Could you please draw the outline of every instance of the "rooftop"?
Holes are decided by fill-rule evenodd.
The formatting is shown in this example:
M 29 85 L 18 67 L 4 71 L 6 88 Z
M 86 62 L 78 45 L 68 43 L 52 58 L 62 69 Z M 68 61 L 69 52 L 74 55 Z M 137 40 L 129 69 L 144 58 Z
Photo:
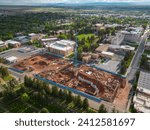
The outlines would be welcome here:
M 2 41 L 0 41 L 0 45 L 4 44 L 4 42 Z
M 14 44 L 12 45 L 17 44 L 20 42 L 17 41 L 9 40 L 5 41 L 9 44 Z
M 97 52 L 107 51 L 109 46 L 109 44 L 99 44 L 101 45 L 97 48 L 96 49 Z
M 138 82 L 138 89 L 143 92 L 148 93 L 150 94 L 150 73 L 141 71 L 140 74 Z

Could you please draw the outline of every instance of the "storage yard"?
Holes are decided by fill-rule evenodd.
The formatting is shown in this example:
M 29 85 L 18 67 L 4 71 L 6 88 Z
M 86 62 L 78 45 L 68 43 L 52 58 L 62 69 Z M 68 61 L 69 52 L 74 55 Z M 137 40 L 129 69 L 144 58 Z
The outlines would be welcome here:
M 27 72 L 31 72 L 33 74 L 37 74 L 41 77 L 59 84 L 81 91 L 96 97 L 112 103 L 115 101 L 115 105 L 121 102 L 121 104 L 126 104 L 129 92 L 129 88 L 127 92 L 123 90 L 127 90 L 128 86 L 127 80 L 112 74 L 84 65 L 80 65 L 77 67 L 74 66 L 73 62 L 47 54 L 43 54 L 45 55 L 35 55 L 18 63 L 13 65 L 13 68 L 23 71 Z M 121 95 L 124 95 L 125 100 L 121 101 L 122 99 L 119 95 L 121 92 Z M 119 100 L 120 97 L 120 102 Z

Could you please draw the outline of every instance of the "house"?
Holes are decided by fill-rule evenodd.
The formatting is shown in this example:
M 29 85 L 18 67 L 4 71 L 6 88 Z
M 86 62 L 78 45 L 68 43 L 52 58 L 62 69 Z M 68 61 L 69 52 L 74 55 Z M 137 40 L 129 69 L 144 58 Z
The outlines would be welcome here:
M 7 44 L 12 47 L 17 48 L 21 46 L 21 43 L 17 41 L 11 40 L 7 40 L 6 43 Z
M 148 72 L 141 71 L 140 74 L 138 82 L 137 91 L 136 95 L 135 95 L 133 100 L 135 109 L 140 112 L 149 113 L 150 113 L 150 73 Z

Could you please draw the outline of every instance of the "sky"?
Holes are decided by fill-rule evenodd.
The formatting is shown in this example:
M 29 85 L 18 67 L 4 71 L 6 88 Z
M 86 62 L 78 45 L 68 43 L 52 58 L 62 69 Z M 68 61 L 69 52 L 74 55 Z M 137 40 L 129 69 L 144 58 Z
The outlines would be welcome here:
M 149 2 L 150 4 L 150 0 L 0 0 L 0 4 L 25 4 L 40 3 L 83 3 L 98 2 Z

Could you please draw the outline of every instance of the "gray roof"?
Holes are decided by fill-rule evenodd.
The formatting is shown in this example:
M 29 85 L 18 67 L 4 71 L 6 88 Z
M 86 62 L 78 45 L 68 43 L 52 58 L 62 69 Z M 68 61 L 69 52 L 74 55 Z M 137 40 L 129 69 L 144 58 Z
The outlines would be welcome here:
M 138 86 L 142 88 L 144 88 L 150 90 L 150 73 L 141 71 L 140 74 L 138 82 Z

